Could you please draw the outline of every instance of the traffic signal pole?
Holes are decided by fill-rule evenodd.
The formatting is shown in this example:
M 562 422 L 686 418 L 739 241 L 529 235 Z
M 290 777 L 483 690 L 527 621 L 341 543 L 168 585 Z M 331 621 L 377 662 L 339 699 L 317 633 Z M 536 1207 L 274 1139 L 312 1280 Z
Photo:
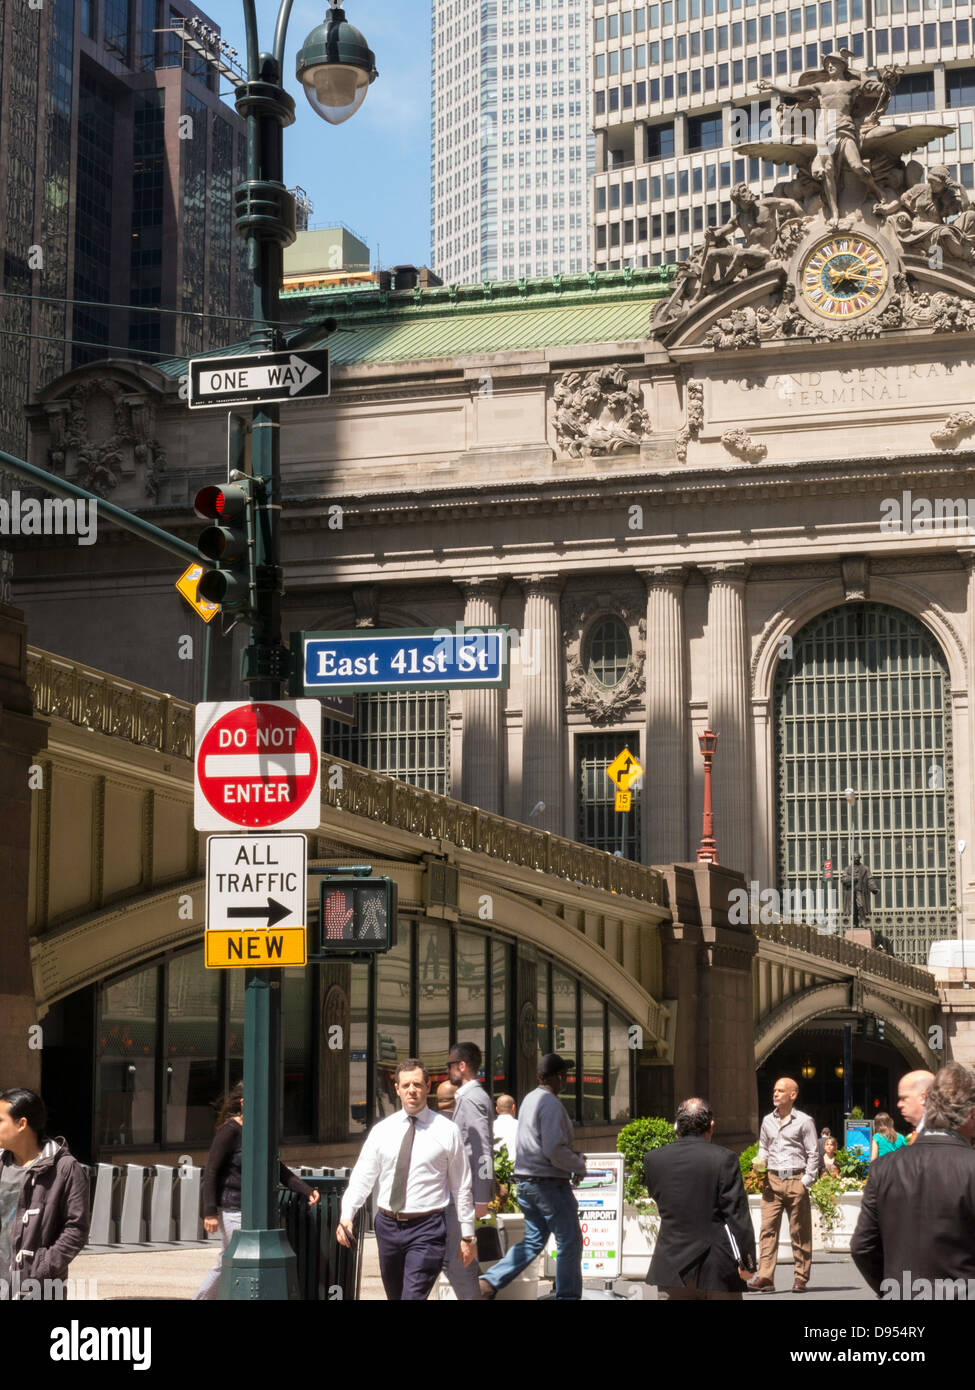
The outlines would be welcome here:
M 278 1153 L 281 1106 L 281 992 L 279 971 L 252 969 L 245 971 L 244 1076 L 242 1143 L 242 1224 L 227 1250 L 220 1281 L 219 1298 L 234 1300 L 284 1300 L 298 1297 L 296 1259 L 277 1220 Z M 249 266 L 253 274 L 253 321 L 250 343 L 256 352 L 273 352 L 284 346 L 277 324 L 284 247 L 295 240 L 295 201 L 283 182 L 283 129 L 294 121 L 294 103 L 281 84 L 281 64 L 291 0 L 285 0 L 278 15 L 274 55 L 258 52 L 255 0 L 244 0 L 248 55 L 248 82 L 237 90 L 236 107 L 247 123 L 247 181 L 235 190 L 236 228 L 247 241 Z M 281 505 L 279 407 L 273 404 L 254 407 L 251 444 L 252 472 L 255 482 L 254 533 L 256 588 L 250 643 L 244 652 L 242 674 L 250 700 L 279 700 L 289 671 L 290 653 L 281 642 L 281 574 L 279 522 Z

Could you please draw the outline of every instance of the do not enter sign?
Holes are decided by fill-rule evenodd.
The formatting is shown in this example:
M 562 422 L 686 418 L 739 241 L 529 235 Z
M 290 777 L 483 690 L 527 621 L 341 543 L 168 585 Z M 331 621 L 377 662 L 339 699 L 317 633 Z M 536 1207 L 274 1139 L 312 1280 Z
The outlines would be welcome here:
M 294 701 L 198 704 L 196 711 L 195 800 L 195 828 L 199 830 L 254 829 L 317 829 L 321 818 L 319 782 L 321 705 L 315 700 Z

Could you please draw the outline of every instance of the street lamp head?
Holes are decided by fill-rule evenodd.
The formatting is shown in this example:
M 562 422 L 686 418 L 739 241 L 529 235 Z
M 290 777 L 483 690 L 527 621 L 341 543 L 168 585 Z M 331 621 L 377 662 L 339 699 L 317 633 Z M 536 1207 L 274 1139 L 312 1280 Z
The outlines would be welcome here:
M 376 78 L 375 57 L 359 30 L 347 22 L 344 11 L 336 5 L 328 10 L 325 21 L 309 35 L 297 56 L 296 71 L 312 107 L 329 123 L 340 124 L 350 118 L 363 102 L 369 86 Z
M 711 730 L 707 728 L 704 732 L 698 735 L 700 751 L 705 757 L 712 756 L 715 752 L 719 735 Z

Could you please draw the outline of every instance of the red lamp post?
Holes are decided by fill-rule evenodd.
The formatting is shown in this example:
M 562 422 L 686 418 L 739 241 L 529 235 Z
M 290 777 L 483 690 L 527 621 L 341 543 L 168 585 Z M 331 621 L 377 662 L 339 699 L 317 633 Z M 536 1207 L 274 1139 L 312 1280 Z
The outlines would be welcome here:
M 711 768 L 719 734 L 707 729 L 698 736 L 700 749 L 704 762 L 705 781 L 704 786 L 704 804 L 702 822 L 702 837 L 697 855 L 697 862 L 719 863 L 716 841 L 714 837 L 714 824 L 712 798 Z

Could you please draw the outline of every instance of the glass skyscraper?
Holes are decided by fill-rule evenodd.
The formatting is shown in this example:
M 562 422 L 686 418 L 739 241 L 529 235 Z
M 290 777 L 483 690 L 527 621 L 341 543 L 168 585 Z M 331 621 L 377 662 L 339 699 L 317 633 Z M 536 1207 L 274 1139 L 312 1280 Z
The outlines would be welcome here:
M 589 76 L 596 141 L 595 175 L 592 181 L 593 259 L 597 270 L 677 262 L 702 240 L 706 229 L 724 223 L 731 214 L 730 188 L 744 181 L 755 191 L 769 193 L 778 181 L 792 177 L 792 168 L 738 155 L 733 144 L 734 108 L 747 108 L 753 140 L 771 97 L 757 91 L 760 78 L 795 84 L 802 71 L 819 68 L 824 53 L 849 49 L 857 71 L 894 64 L 904 70 L 886 112 L 900 123 L 939 123 L 953 127 L 953 133 L 910 156 L 922 166 L 945 164 L 963 189 L 975 188 L 975 61 L 972 0 L 822 0 L 802 6 L 788 0 L 672 0 L 635 6 L 627 0 L 591 0 Z
M 589 267 L 587 187 L 592 168 L 592 142 L 586 62 L 586 0 L 432 0 L 431 256 L 433 270 L 448 284 L 581 272 Z

